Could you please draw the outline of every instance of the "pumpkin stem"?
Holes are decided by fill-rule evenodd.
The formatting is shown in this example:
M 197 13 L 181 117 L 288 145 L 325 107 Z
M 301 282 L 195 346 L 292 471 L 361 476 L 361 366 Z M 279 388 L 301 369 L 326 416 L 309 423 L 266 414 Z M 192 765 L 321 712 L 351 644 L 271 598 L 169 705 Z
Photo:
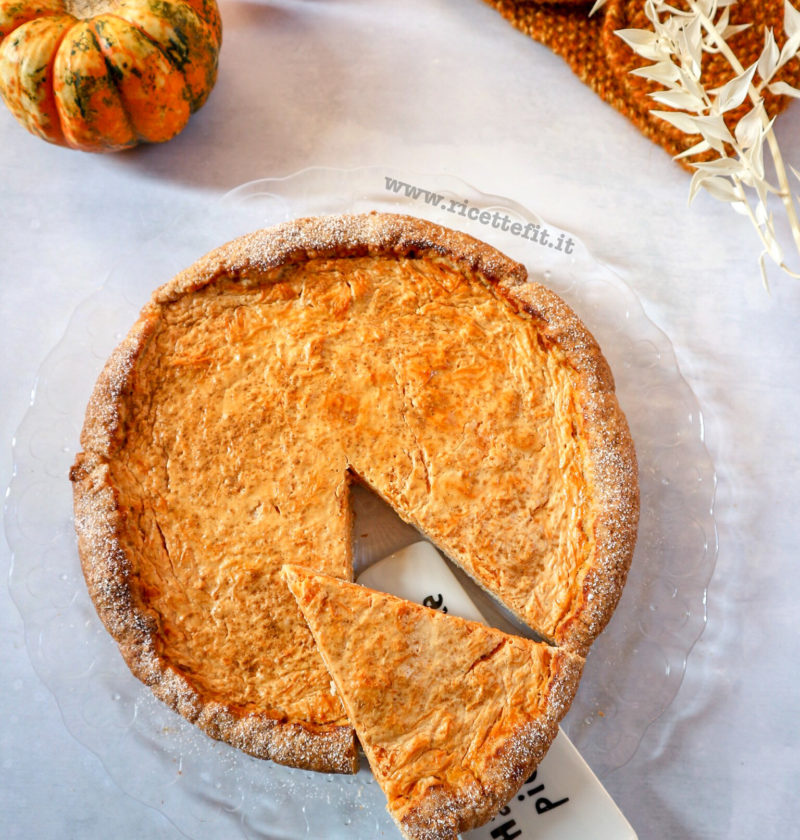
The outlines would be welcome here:
M 78 19 L 86 20 L 101 14 L 115 12 L 119 5 L 119 0 L 65 0 L 65 5 L 67 13 Z

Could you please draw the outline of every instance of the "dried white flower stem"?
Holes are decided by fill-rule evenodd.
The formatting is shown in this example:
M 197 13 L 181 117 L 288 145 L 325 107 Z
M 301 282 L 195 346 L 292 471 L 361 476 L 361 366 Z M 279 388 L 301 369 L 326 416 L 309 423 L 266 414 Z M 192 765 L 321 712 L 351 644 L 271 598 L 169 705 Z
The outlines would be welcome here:
M 764 31 L 764 46 L 757 61 L 745 69 L 726 39 L 747 28 L 751 24 L 730 24 L 729 9 L 738 0 L 686 0 L 683 8 L 677 8 L 668 0 L 644 0 L 643 11 L 653 28 L 619 30 L 615 32 L 636 54 L 653 63 L 631 70 L 633 74 L 663 86 L 648 95 L 668 110 L 649 109 L 651 115 L 664 120 L 682 133 L 702 139 L 675 157 L 686 160 L 695 171 L 689 190 L 690 203 L 701 187 L 750 219 L 764 248 L 758 260 L 766 286 L 765 259 L 766 255 L 788 275 L 800 277 L 786 265 L 768 202 L 771 193 L 781 200 L 798 256 L 800 256 L 800 219 L 782 154 L 762 96 L 764 91 L 800 99 L 800 88 L 773 77 L 789 62 L 800 57 L 800 13 L 791 0 L 784 0 L 783 29 L 787 40 L 779 50 L 771 27 Z M 707 89 L 703 77 L 703 52 L 722 56 L 733 71 L 733 77 L 724 85 Z M 753 107 L 729 127 L 724 116 L 749 100 Z M 771 155 L 776 182 L 771 184 L 764 170 L 764 145 Z M 696 158 L 713 150 L 718 156 L 708 161 Z M 602 7 L 608 0 L 597 0 L 590 14 Z M 792 173 L 800 179 L 800 173 L 791 166 Z
M 800 254 L 800 222 L 792 195 L 782 154 L 765 109 L 760 107 L 762 101 L 760 93 L 751 82 L 748 88 L 748 96 L 753 105 L 760 108 L 761 122 L 770 151 L 775 170 L 779 188 L 776 194 L 780 197 L 786 211 L 796 248 Z M 746 71 L 713 22 L 706 15 L 695 0 L 687 0 L 689 8 L 696 13 L 701 23 L 720 52 L 726 59 L 737 75 L 743 75 Z M 768 247 L 750 206 L 744 197 L 744 191 L 739 181 L 737 185 L 747 208 L 748 214 L 757 230 L 764 246 Z M 800 277 L 800 274 L 790 271 L 782 261 L 779 266 L 792 277 Z M 738 156 L 743 157 L 741 149 L 736 149 Z

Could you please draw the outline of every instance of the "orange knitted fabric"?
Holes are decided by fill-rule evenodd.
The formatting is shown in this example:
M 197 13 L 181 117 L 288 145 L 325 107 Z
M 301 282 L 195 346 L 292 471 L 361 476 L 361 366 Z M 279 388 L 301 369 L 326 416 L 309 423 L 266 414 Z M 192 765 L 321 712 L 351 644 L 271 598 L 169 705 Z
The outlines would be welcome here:
M 547 46 L 566 61 L 579 78 L 610 104 L 626 116 L 648 137 L 675 156 L 701 140 L 700 135 L 687 135 L 650 113 L 650 109 L 669 110 L 648 97 L 649 92 L 661 89 L 659 85 L 630 74 L 631 70 L 651 63 L 639 57 L 614 32 L 620 29 L 647 29 L 652 28 L 644 13 L 644 0 L 610 0 L 593 17 L 588 16 L 594 0 L 561 0 L 486 0 L 518 29 Z M 783 0 L 741 0 L 731 8 L 731 23 L 751 23 L 752 27 L 727 40 L 744 67 L 756 61 L 763 47 L 765 28 L 772 28 L 779 46 L 783 46 Z M 703 78 L 706 89 L 713 89 L 727 82 L 734 74 L 726 60 L 719 55 L 703 55 Z M 800 87 L 800 60 L 792 59 L 775 78 Z M 765 91 L 764 97 L 768 112 L 773 116 L 783 110 L 790 101 L 788 97 L 777 97 Z M 750 108 L 746 101 L 741 107 L 726 114 L 726 119 L 731 125 Z

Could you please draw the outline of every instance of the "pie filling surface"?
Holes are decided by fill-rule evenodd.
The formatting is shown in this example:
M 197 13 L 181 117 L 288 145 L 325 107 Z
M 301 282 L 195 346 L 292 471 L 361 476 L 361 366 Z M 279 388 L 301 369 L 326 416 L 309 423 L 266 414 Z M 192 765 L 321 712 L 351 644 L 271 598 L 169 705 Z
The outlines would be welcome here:
M 347 490 L 354 480 L 368 485 L 545 639 L 583 653 L 611 613 L 625 576 L 636 531 L 635 459 L 604 362 L 591 338 L 557 298 L 520 278 L 520 267 L 467 237 L 412 220 L 371 216 L 298 223 L 229 245 L 158 292 L 108 365 L 89 404 L 81 454 L 73 470 L 81 558 L 95 603 L 134 671 L 172 704 L 215 736 L 276 760 L 317 766 L 281 746 L 275 732 L 347 734 L 347 717 L 296 603 L 280 576 L 281 565 L 292 562 L 338 578 L 351 578 L 351 516 Z M 317 769 L 352 769 L 351 752 L 338 768 L 322 759 Z

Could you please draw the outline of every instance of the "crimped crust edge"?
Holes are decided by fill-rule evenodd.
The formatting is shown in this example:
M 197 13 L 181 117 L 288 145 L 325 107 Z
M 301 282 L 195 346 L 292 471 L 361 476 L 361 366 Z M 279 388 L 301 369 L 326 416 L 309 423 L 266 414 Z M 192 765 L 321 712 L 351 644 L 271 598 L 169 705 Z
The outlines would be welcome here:
M 211 735 L 257 756 L 300 767 L 331 772 L 357 772 L 357 757 L 350 727 L 330 727 L 321 732 L 255 715 L 238 715 L 223 705 L 203 700 L 182 676 L 158 657 L 153 642 L 155 618 L 133 602 L 127 580 L 131 564 L 120 542 L 120 515 L 106 464 L 121 443 L 123 396 L 130 389 L 137 361 L 154 329 L 162 307 L 227 275 L 242 278 L 274 266 L 328 256 L 437 254 L 447 256 L 483 275 L 495 288 L 541 325 L 542 334 L 564 351 L 585 385 L 587 430 L 596 486 L 605 505 L 596 525 L 600 561 L 584 581 L 582 608 L 564 621 L 556 643 L 583 654 L 610 617 L 620 595 L 635 544 L 638 498 L 635 455 L 625 419 L 618 407 L 611 373 L 594 340 L 572 311 L 552 293 L 535 283 L 528 283 L 526 269 L 492 247 L 467 235 L 413 217 L 373 214 L 302 219 L 244 236 L 211 252 L 156 291 L 131 330 L 106 363 L 88 404 L 81 439 L 82 449 L 71 471 L 80 559 L 90 594 L 103 623 L 114 637 L 130 669 L 168 705 Z

